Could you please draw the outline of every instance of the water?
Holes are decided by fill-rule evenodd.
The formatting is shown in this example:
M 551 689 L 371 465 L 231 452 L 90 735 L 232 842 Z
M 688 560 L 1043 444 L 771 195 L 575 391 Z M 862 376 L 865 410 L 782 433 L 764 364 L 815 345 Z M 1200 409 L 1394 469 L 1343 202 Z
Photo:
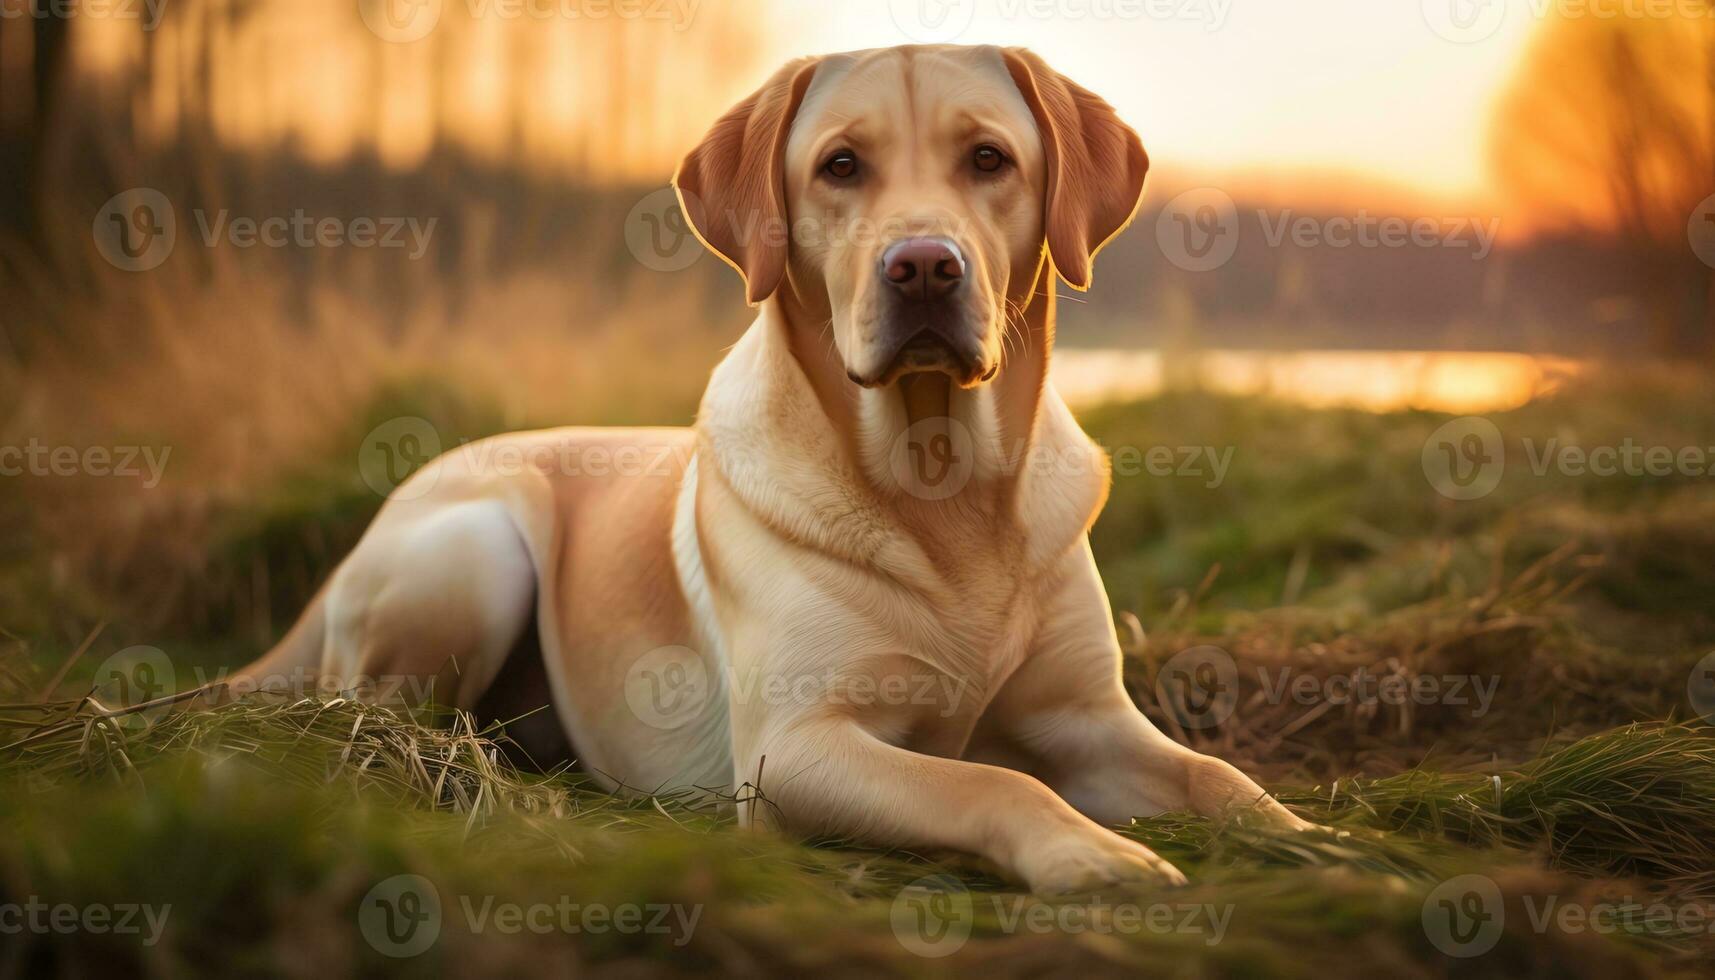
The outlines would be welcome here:
M 1272 396 L 1317 407 L 1346 406 L 1381 411 L 1417 408 L 1464 413 L 1510 409 L 1548 393 L 1587 370 L 1589 363 L 1565 358 L 1513 353 L 1422 351 L 1272 351 L 1216 350 L 1166 353 L 1158 350 L 1059 348 L 1054 352 L 1050 375 L 1059 392 L 1075 407 L 1153 395 L 1167 388 L 1197 387 L 1222 393 Z

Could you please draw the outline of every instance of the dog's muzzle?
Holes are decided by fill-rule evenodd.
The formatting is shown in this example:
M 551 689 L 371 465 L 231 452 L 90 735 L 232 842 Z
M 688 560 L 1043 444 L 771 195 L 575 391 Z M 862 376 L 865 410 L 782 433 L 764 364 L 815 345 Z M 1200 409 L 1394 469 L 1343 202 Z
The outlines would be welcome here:
M 884 250 L 877 271 L 884 283 L 883 316 L 885 343 L 891 347 L 882 362 L 887 365 L 877 377 L 865 378 L 852 372 L 851 380 L 868 388 L 888 385 L 907 373 L 941 372 L 966 387 L 993 377 L 996 368 L 985 367 L 980 344 L 969 320 L 967 265 L 962 251 L 951 239 L 937 236 L 902 239 Z

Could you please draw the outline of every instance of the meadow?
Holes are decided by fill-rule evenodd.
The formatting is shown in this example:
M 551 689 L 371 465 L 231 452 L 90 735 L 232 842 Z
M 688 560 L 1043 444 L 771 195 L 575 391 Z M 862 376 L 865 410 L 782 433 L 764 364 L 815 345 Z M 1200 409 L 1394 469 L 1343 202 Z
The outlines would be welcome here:
M 1601 373 L 1520 408 L 1487 415 L 1505 445 L 1486 494 L 1454 500 L 1431 483 L 1444 413 L 1341 410 L 1186 390 L 1083 412 L 1084 426 L 1115 453 L 1203 447 L 1231 457 L 1221 477 L 1121 472 L 1092 539 L 1117 614 L 1131 693 L 1164 731 L 1242 766 L 1325 831 L 1284 838 L 1247 825 L 1164 813 L 1124 828 L 1187 871 L 1190 886 L 1037 899 L 957 855 L 882 853 L 844 841 L 799 842 L 736 831 L 731 801 L 608 797 L 574 772 L 537 772 L 506 750 L 504 728 L 338 699 L 254 698 L 221 707 L 144 702 L 114 687 L 107 656 L 134 643 L 162 650 L 181 689 L 201 671 L 244 662 L 279 631 L 380 503 L 356 464 L 364 435 L 392 417 L 427 418 L 447 444 L 520 423 L 499 393 L 418 374 L 380 381 L 295 424 L 290 438 L 256 432 L 268 458 L 222 484 L 199 475 L 210 446 L 181 431 L 182 470 L 144 499 L 121 481 L 9 480 L 0 508 L 12 542 L 1 569 L 6 651 L 0 670 L 0 900 L 167 910 L 157 934 L 27 929 L 0 942 L 0 976 L 76 975 L 118 965 L 130 973 L 494 975 L 546 968 L 594 972 L 1083 973 L 1128 969 L 1190 976 L 1697 975 L 1715 953 L 1715 688 L 1704 656 L 1715 647 L 1715 481 L 1688 466 L 1596 473 L 1567 461 L 1566 448 L 1715 447 L 1715 393 L 1694 373 Z
M 1029 42 L 1134 111 L 1157 167 L 1134 228 L 1104 251 L 1095 291 L 1062 304 L 1058 344 L 1161 351 L 1161 393 L 1078 411 L 1119 465 L 1092 544 L 1113 604 L 1130 694 L 1169 736 L 1234 762 L 1323 829 L 1284 837 L 1247 823 L 1161 813 L 1120 828 L 1179 865 L 1190 884 L 1032 897 L 971 859 L 739 832 L 733 813 L 757 796 L 611 796 L 574 769 L 535 766 L 499 721 L 348 699 L 260 696 L 219 705 L 179 695 L 268 649 L 356 540 L 395 481 L 401 421 L 446 449 L 493 433 L 547 425 L 689 424 L 710 367 L 748 321 L 739 283 L 685 228 L 664 183 L 707 124 L 785 56 L 897 33 L 900 4 L 708 4 L 697 25 L 605 16 L 560 24 L 480 12 L 513 4 L 413 4 L 445 23 L 412 42 L 373 21 L 381 5 L 175 0 L 160 26 L 111 17 L 0 19 L 0 334 L 0 976 L 493 976 L 528 974 L 1384 976 L 1694 976 L 1715 973 L 1715 418 L 1709 307 L 1708 185 L 1707 18 L 1615 18 L 1539 8 L 1542 40 L 1510 81 L 1472 69 L 1501 48 L 1446 42 L 1415 3 L 1390 27 L 1382 4 L 1238 5 L 1233 34 L 1142 18 L 1127 24 L 1000 18 L 963 38 Z M 1596 366 L 1546 396 L 1463 420 L 1441 411 L 1326 407 L 1326 399 L 1220 393 L 1174 361 L 1198 350 L 1549 352 Z M 1338 247 L 1327 232 L 1354 219 L 1508 222 L 1482 249 Z M 259 244 L 233 228 L 304 216 L 339 227 L 405 220 L 425 233 L 411 248 Z M 1161 236 L 1194 190 L 1218 190 L 1233 210 L 1229 262 L 1187 263 Z M 1481 144 L 1495 174 L 1470 198 L 1437 154 Z M 1327 144 L 1300 161 L 1285 136 Z

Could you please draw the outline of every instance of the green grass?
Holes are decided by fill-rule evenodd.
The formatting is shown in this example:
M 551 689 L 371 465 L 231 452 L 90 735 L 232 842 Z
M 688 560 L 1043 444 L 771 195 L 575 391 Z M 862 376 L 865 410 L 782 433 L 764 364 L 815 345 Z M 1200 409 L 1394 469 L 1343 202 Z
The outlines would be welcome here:
M 8 746 L 0 751 L 0 776 L 16 789 L 0 805 L 0 879 L 11 902 L 42 894 L 61 902 L 171 905 L 169 924 L 157 946 L 56 935 L 28 937 L 26 961 L 61 966 L 121 962 L 144 969 L 223 971 L 278 968 L 303 954 L 321 970 L 503 972 L 498 965 L 519 960 L 651 961 L 742 972 L 753 966 L 846 971 L 882 967 L 920 973 L 979 964 L 1015 971 L 1044 956 L 1095 966 L 1320 976 L 1359 951 L 1410 973 L 1434 974 L 1438 956 L 1422 928 L 1423 904 L 1439 883 L 1464 873 L 1491 879 L 1516 923 L 1473 967 L 1500 976 L 1522 967 L 1585 974 L 1676 968 L 1711 950 L 1706 933 L 1657 926 L 1644 911 L 1656 902 L 1673 908 L 1715 900 L 1714 740 L 1706 730 L 1644 726 L 1605 733 L 1563 747 L 1514 772 L 1446 775 L 1426 772 L 1284 792 L 1287 802 L 1331 830 L 1291 836 L 1169 813 L 1126 831 L 1181 865 L 1193 879 L 1187 889 L 1123 889 L 1047 902 L 1020 894 L 969 861 L 800 844 L 734 830 L 723 803 L 674 798 L 617 801 L 572 776 L 521 775 L 467 722 L 425 728 L 407 716 L 354 702 L 259 699 L 213 708 L 110 714 L 87 702 L 6 708 Z M 514 936 L 470 924 L 486 895 L 496 903 L 673 906 L 697 916 L 695 929 L 641 934 Z M 442 939 L 419 959 L 389 960 L 362 939 L 357 910 L 372 886 L 400 873 L 426 876 L 442 904 Z M 946 961 L 918 958 L 894 926 L 895 903 L 913 881 L 935 874 L 959 879 L 973 938 Z M 1572 903 L 1620 902 L 1620 931 L 1611 937 L 1531 928 L 1528 903 L 1549 896 Z M 1122 916 L 1114 933 L 1084 930 L 1091 907 Z M 1124 915 L 1161 914 L 1160 929 L 1124 926 Z M 1021 926 L 1032 913 L 1070 928 Z
M 960 855 L 884 853 L 840 842 L 799 842 L 737 831 L 730 801 L 702 796 L 614 799 L 573 773 L 523 773 L 506 760 L 503 734 L 460 717 L 412 715 L 338 699 L 116 710 L 108 688 L 85 700 L 97 663 L 132 642 L 162 647 L 184 687 L 198 669 L 242 662 L 277 632 L 378 503 L 355 476 L 349 444 L 376 418 L 422 414 L 444 431 L 477 435 L 499 423 L 484 401 L 419 383 L 394 390 L 279 486 L 212 523 L 202 561 L 229 571 L 153 606 L 114 584 L 197 575 L 157 555 L 94 580 L 66 572 L 24 508 L 0 494 L 0 523 L 22 532 L 1 560 L 0 713 L 0 900 L 172 905 L 161 939 L 31 931 L 0 941 L 0 976 L 93 973 L 508 975 L 524 972 L 1048 973 L 1322 977 L 1333 975 L 1645 976 L 1707 973 L 1715 899 L 1715 735 L 1687 700 L 1690 669 L 1715 643 L 1715 478 L 1608 478 L 1532 472 L 1525 440 L 1715 447 L 1715 388 L 1599 382 L 1494 418 L 1507 440 L 1507 471 L 1497 491 L 1477 501 L 1447 501 L 1422 476 L 1422 444 L 1445 416 L 1314 410 L 1262 400 L 1181 394 L 1089 414 L 1085 425 L 1108 446 L 1232 446 L 1226 480 L 1121 475 L 1092 539 L 1120 619 L 1128 689 L 1164 731 L 1248 769 L 1326 831 L 1283 836 L 1248 825 L 1167 813 L 1124 829 L 1184 868 L 1192 884 L 1044 900 L 1021 894 L 992 870 Z M 470 914 L 507 905 L 551 907 L 560 902 L 669 907 L 697 919 L 690 930 L 509 933 Z M 392 959 L 366 937 L 360 912 L 372 888 L 399 875 L 422 875 L 439 898 L 441 935 L 422 955 Z M 1339 703 L 1269 693 L 1282 678 L 1313 688 L 1384 676 L 1400 684 L 1482 681 L 1491 700 Z M 1161 676 L 1179 652 L 1214 646 L 1234 670 L 1231 714 L 1204 728 Z M 1483 955 L 1454 959 L 1433 942 L 1450 884 L 1484 882 L 1498 927 Z M 921 956 L 921 908 L 952 909 L 971 935 L 943 958 Z M 1593 909 L 1610 928 L 1588 928 L 1576 917 Z

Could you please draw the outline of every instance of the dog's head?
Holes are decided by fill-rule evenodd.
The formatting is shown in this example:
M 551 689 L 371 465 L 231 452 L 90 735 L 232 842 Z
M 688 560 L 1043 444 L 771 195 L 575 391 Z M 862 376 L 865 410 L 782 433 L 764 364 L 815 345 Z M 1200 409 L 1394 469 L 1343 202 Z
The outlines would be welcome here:
M 674 176 L 684 212 L 702 241 L 743 274 L 750 303 L 760 303 L 787 282 L 800 304 L 831 322 L 831 339 L 850 379 L 867 387 L 882 386 L 912 372 L 941 371 L 966 388 L 988 381 L 1001 365 L 1006 317 L 1028 303 L 1045 251 L 1061 278 L 1077 289 L 1088 288 L 1094 253 L 1130 220 L 1140 197 L 1148 160 L 1137 136 L 1105 102 L 1021 49 L 940 46 L 885 49 L 794 61 L 718 121 Z

